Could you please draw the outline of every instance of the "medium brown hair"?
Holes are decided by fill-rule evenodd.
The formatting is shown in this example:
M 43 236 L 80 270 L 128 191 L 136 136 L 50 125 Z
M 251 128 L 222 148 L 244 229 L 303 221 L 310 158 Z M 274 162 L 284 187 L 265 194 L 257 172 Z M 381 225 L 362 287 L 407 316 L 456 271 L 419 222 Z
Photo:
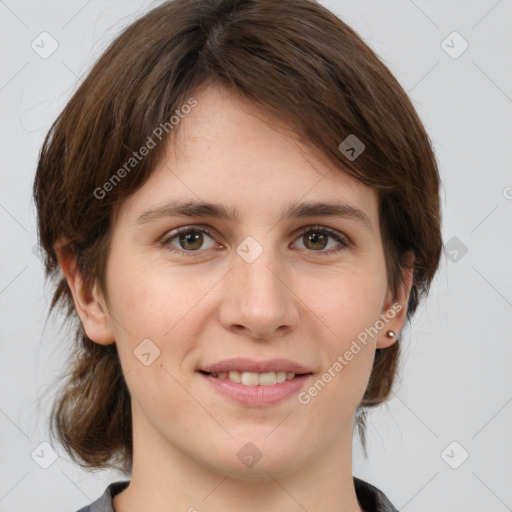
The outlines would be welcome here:
M 120 204 L 146 182 L 163 157 L 165 145 L 178 126 L 164 138 L 99 200 L 97 192 L 148 140 L 200 87 L 217 82 L 287 123 L 300 138 L 320 150 L 331 160 L 337 172 L 344 172 L 378 191 L 380 223 L 388 282 L 395 295 L 403 283 L 402 269 L 413 269 L 413 282 L 408 304 L 407 321 L 413 315 L 422 296 L 426 295 L 439 264 L 442 245 L 440 228 L 439 173 L 430 140 L 406 93 L 384 64 L 351 28 L 321 5 L 309 0 L 173 0 L 161 4 L 131 24 L 113 41 L 88 74 L 51 127 L 41 148 L 33 190 L 37 210 L 40 243 L 45 253 L 45 274 L 56 283 L 50 311 L 62 305 L 77 337 L 60 395 L 53 404 L 50 433 L 56 435 L 74 461 L 86 469 L 113 467 L 129 472 L 132 466 L 131 396 L 125 382 L 115 344 L 103 346 L 88 339 L 75 311 L 72 294 L 59 268 L 55 244 L 65 240 L 65 248 L 77 256 L 78 266 L 90 286 L 96 283 L 104 294 L 105 270 L 114 216 Z M 355 418 L 364 448 L 365 409 L 384 402 L 390 393 L 398 364 L 399 340 L 387 349 L 377 349 L 369 382 Z M 365 150 L 352 161 L 338 147 L 351 133 L 365 144 Z M 412 267 L 406 256 L 410 250 L 415 255 Z

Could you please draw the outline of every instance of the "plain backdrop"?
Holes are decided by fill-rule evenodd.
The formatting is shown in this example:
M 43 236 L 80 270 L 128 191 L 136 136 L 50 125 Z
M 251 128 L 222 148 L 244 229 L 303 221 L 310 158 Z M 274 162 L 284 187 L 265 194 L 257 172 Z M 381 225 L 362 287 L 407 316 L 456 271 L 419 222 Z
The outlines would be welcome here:
M 408 92 L 434 143 L 442 178 L 444 256 L 429 297 L 403 335 L 400 374 L 390 401 L 371 412 L 368 423 L 368 460 L 363 457 L 358 440 L 354 438 L 354 474 L 381 488 L 399 510 L 409 512 L 434 511 L 497 512 L 512 510 L 512 185 L 511 156 L 512 116 L 512 1 L 334 0 L 321 2 L 346 21 L 378 54 Z M 95 61 L 116 35 L 134 19 L 161 2 L 101 0 L 46 1 L 0 0 L 0 220 L 1 232 L 0 303 L 0 512 L 24 512 L 31 510 L 74 512 L 99 497 L 108 483 L 127 478 L 114 472 L 86 473 L 70 462 L 60 446 L 47 447 L 48 409 L 70 342 L 58 320 L 45 323 L 51 291 L 45 287 L 41 262 L 34 248 L 37 238 L 31 190 L 39 149 L 50 126 Z M 47 52 L 58 45 L 50 56 L 32 49 L 43 36 Z M 46 460 L 38 460 L 37 453 L 45 453 Z

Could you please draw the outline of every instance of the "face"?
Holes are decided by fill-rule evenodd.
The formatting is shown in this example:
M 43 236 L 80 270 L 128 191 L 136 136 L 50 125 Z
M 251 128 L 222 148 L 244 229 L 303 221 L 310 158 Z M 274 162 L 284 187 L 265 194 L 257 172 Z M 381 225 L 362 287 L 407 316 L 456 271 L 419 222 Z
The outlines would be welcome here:
M 106 288 L 109 301 L 108 328 L 117 345 L 132 400 L 134 429 L 138 438 L 151 439 L 166 454 L 177 454 L 223 474 L 230 470 L 234 478 L 259 479 L 268 471 L 277 477 L 321 460 L 334 450 L 346 449 L 353 431 L 353 416 L 367 386 L 376 346 L 385 346 L 385 331 L 398 329 L 397 316 L 363 343 L 361 333 L 380 321 L 395 301 L 388 292 L 376 192 L 334 167 L 319 153 L 285 134 L 274 121 L 219 86 L 212 86 L 194 94 L 197 104 L 180 123 L 176 145 L 169 144 L 166 158 L 141 188 L 122 204 L 116 218 L 107 268 Z M 315 202 L 342 205 L 337 211 L 306 207 Z M 190 208 L 191 203 L 213 203 L 217 208 Z M 189 203 L 188 211 L 178 211 L 177 205 Z M 250 458 L 262 457 L 252 468 Z M 352 349 L 352 358 L 343 356 Z

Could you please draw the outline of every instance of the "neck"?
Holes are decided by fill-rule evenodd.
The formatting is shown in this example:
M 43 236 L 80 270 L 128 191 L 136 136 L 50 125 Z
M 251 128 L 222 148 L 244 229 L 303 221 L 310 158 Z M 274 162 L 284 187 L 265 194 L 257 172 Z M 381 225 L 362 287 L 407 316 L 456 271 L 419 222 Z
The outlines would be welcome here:
M 347 425 L 335 446 L 326 446 L 325 453 L 315 455 L 301 467 L 291 469 L 284 464 L 281 468 L 268 468 L 258 463 L 245 474 L 239 474 L 229 469 L 207 467 L 204 462 L 178 450 L 154 431 L 152 436 L 147 436 L 148 426 L 134 420 L 133 427 L 133 468 L 130 484 L 125 490 L 114 497 L 113 502 L 115 512 L 134 512 L 138 510 L 149 512 L 196 512 L 202 510 L 213 512 L 259 512 L 263 509 L 267 512 L 296 512 L 300 510 L 321 510 L 325 512 L 363 512 L 357 501 L 352 474 L 352 424 Z

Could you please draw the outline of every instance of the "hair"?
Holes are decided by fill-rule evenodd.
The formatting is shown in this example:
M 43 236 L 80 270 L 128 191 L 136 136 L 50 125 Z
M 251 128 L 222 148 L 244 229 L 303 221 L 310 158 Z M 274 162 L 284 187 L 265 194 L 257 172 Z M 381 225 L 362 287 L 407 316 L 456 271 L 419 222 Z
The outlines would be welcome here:
M 51 411 L 50 434 L 57 437 L 73 460 L 85 469 L 117 468 L 127 472 L 132 469 L 133 454 L 130 394 L 125 382 L 115 343 L 105 346 L 88 339 L 76 312 L 71 291 L 61 272 L 56 251 L 57 243 L 76 257 L 78 268 L 89 286 L 96 284 L 105 296 L 105 272 L 115 215 L 121 203 L 145 183 L 165 154 L 165 144 L 178 127 L 161 138 L 155 137 L 155 128 L 169 125 L 169 118 L 200 88 L 213 83 L 221 84 L 262 110 L 288 123 L 296 135 L 325 154 L 338 172 L 344 172 L 377 191 L 387 281 L 395 296 L 403 283 L 402 270 L 414 271 L 405 320 L 409 321 L 423 296 L 427 295 L 439 263 L 442 246 L 440 227 L 439 174 L 431 142 L 406 92 L 366 43 L 349 26 L 322 5 L 310 0 L 175 0 L 164 2 L 128 26 L 105 50 L 52 125 L 41 148 L 33 190 L 37 210 L 39 241 L 44 253 L 46 278 L 55 286 L 49 313 L 62 307 L 72 325 L 76 344 L 68 360 L 66 379 Z M 362 400 L 356 412 L 356 423 L 365 452 L 365 410 L 384 402 L 390 394 L 398 364 L 399 340 L 388 348 L 376 350 L 372 371 Z M 348 158 L 338 147 L 351 133 L 364 143 L 366 149 L 355 159 Z M 156 145 L 128 172 L 125 164 L 151 139 Z

